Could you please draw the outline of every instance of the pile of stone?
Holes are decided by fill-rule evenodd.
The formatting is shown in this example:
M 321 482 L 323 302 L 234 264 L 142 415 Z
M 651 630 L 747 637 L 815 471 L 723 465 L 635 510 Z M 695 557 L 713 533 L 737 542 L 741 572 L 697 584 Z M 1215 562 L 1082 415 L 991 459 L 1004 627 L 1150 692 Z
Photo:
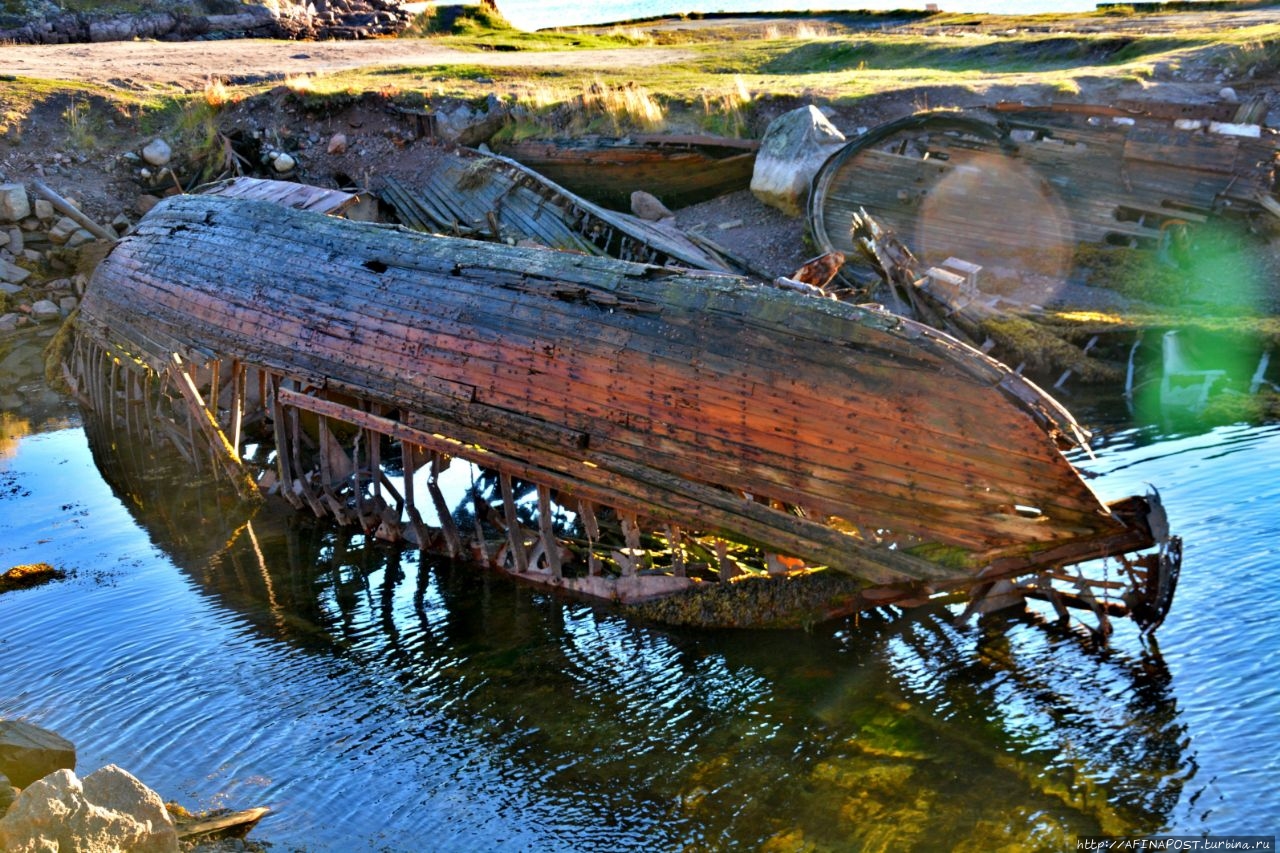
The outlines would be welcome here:
M 306 2 L 279 1 L 263 4 L 209 3 L 205 6 L 226 7 L 228 14 L 193 14 L 190 4 L 173 3 L 173 9 L 134 14 L 69 13 L 48 15 L 0 15 L 0 43 L 39 44 L 57 44 L 151 39 L 173 41 L 240 37 L 301 39 L 305 40 L 356 39 L 395 35 L 404 30 L 414 17 L 395 0 L 313 0 Z
M 396 35 L 406 29 L 413 19 L 413 14 L 402 8 L 398 0 L 314 0 L 297 6 L 281 6 L 279 25 L 285 37 L 303 40 L 347 40 Z
M 87 282 L 87 276 L 78 271 L 83 254 L 100 250 L 101 241 L 73 217 L 59 214 L 51 202 L 41 198 L 32 198 L 24 183 L 0 183 L 0 333 L 40 323 L 59 322 L 75 308 Z M 117 233 L 121 233 L 131 225 L 127 218 L 119 217 L 112 224 Z
M 32 853 L 49 850 L 74 850 L 89 853 L 124 850 L 166 853 L 179 851 L 178 831 L 160 796 L 127 772 L 111 764 L 79 780 L 73 771 L 76 761 L 75 746 L 55 733 L 19 720 L 0 720 L 0 849 L 12 853 Z
M 146 39 L 183 41 L 214 37 L 272 37 L 280 34 L 278 19 L 264 6 L 243 6 L 231 14 L 195 15 L 182 11 L 181 7 L 172 12 L 110 15 L 75 13 L 23 17 L 13 16 L 0 16 L 0 43 L 39 44 L 58 44 Z

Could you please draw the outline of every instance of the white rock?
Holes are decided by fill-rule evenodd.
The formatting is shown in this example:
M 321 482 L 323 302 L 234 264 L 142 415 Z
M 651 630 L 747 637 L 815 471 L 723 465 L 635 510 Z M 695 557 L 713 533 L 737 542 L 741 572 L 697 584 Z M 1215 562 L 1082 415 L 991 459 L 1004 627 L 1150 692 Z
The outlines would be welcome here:
M 1219 93 L 1219 99 L 1228 103 L 1238 103 L 1239 101 L 1236 91 L 1231 87 L 1223 87 Z
M 79 228 L 68 237 L 65 244 L 65 248 L 77 248 L 96 239 L 92 233 L 85 229 Z
M 276 155 L 271 161 L 273 169 L 278 173 L 284 173 L 290 171 L 295 167 L 296 163 L 295 159 L 287 153 L 281 152 Z
M 21 792 L 0 824 L 0 848 L 11 853 L 42 853 L 59 850 L 87 853 L 116 853 L 124 849 L 136 853 L 176 853 L 179 848 L 175 827 L 159 796 L 125 771 L 111 765 L 87 777 L 82 783 L 71 770 L 59 770 L 31 784 Z
M 172 150 L 168 144 L 162 139 L 156 138 L 146 145 L 141 152 L 143 159 L 152 166 L 161 167 L 167 165 L 170 161 L 172 157 Z
M 45 321 L 61 318 L 61 312 L 59 306 L 48 299 L 35 302 L 32 306 L 31 313 L 33 318 L 39 321 Z
M 754 168 L 751 184 L 752 193 L 761 201 L 797 218 L 803 214 L 811 180 L 825 160 L 845 143 L 845 138 L 815 106 L 811 105 L 784 114 L 773 121 L 766 130 Z
M 326 149 L 328 154 L 333 155 L 338 155 L 346 152 L 348 145 L 348 140 L 345 134 L 340 133 L 336 133 L 330 138 Z
M 135 848 L 140 851 L 164 851 L 177 849 L 177 835 L 173 821 L 160 796 L 126 771 L 115 765 L 107 765 L 83 779 L 83 789 L 86 799 L 92 804 L 132 817 L 141 825 L 149 829 L 149 838 Z
M 0 221 L 7 222 L 16 222 L 30 216 L 30 205 L 28 196 L 24 185 L 17 183 L 0 184 Z
M 20 255 L 24 250 L 25 246 L 22 229 L 15 227 L 10 229 L 7 234 L 7 242 L 8 250 L 15 256 Z
M 14 331 L 17 328 L 20 315 L 15 313 L 0 315 L 0 332 Z
M 63 217 L 49 230 L 48 234 L 50 242 L 60 245 L 66 242 L 71 235 L 81 228 L 77 222 L 69 217 Z
M 1250 124 L 1219 122 L 1211 122 L 1209 128 L 1210 132 L 1216 134 L 1245 137 L 1260 138 L 1261 134 L 1261 126 L 1254 124 Z
M 30 271 L 0 258 L 0 282 L 5 282 L 18 285 L 25 281 L 31 275 Z

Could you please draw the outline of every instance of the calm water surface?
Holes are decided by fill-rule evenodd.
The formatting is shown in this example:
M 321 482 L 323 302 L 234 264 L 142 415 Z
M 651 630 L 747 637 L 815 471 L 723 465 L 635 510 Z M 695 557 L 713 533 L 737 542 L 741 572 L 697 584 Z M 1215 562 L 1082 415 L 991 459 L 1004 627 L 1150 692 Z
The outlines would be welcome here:
M 43 559 L 74 573 L 68 581 L 0 596 L 0 716 L 28 718 L 76 741 L 82 774 L 114 761 L 187 807 L 272 807 L 253 836 L 309 851 L 922 850 L 1068 849 L 1079 833 L 1276 833 L 1280 804 L 1280 628 L 1277 619 L 1280 427 L 1225 427 L 1193 435 L 1132 427 L 1114 402 L 1082 412 L 1099 429 L 1095 460 L 1080 460 L 1105 498 L 1159 485 L 1174 529 L 1187 540 L 1183 579 L 1172 614 L 1153 643 L 1123 625 L 1108 650 L 1031 618 L 957 626 L 948 610 L 822 626 L 810 633 L 676 632 L 629 623 L 606 612 L 309 526 L 294 514 L 260 513 L 249 522 L 208 492 L 188 487 L 184 467 L 140 447 L 111 448 L 87 434 L 75 409 L 43 388 L 34 367 L 36 346 L 0 346 L 0 567 Z

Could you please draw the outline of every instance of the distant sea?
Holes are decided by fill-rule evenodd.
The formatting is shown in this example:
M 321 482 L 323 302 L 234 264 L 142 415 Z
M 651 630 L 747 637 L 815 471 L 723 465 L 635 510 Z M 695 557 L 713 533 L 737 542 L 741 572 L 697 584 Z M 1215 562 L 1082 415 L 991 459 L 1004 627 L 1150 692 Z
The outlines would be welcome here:
M 609 23 L 690 12 L 755 12 L 923 9 L 927 3 L 917 0 L 870 0 L 866 2 L 841 2 L 837 0 L 701 0 L 620 0 L 616 2 L 585 2 L 581 0 L 498 0 L 498 7 L 511 24 L 529 30 L 552 27 Z M 1096 7 L 1096 0 L 940 0 L 937 4 L 942 12 L 979 12 L 1005 14 L 1026 14 L 1089 11 Z

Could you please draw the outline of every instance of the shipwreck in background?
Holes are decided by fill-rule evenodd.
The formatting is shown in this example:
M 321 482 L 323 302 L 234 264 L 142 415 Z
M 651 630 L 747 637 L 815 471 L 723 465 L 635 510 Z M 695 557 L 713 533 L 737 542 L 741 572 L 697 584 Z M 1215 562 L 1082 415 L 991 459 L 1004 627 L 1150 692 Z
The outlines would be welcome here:
M 926 267 L 940 265 L 951 256 L 991 268 L 1011 268 L 1022 274 L 1062 275 L 1079 243 L 1157 247 L 1169 244 L 1184 227 L 1194 228 L 1214 218 L 1271 220 L 1280 214 L 1277 186 L 1277 138 L 1275 130 L 1233 121 L 1239 108 L 1156 104 L 1122 106 L 1001 104 L 988 109 L 922 112 L 882 125 L 850 142 L 830 158 L 815 176 L 809 200 L 809 222 L 817 245 L 854 255 L 849 220 L 863 208 L 910 246 Z

